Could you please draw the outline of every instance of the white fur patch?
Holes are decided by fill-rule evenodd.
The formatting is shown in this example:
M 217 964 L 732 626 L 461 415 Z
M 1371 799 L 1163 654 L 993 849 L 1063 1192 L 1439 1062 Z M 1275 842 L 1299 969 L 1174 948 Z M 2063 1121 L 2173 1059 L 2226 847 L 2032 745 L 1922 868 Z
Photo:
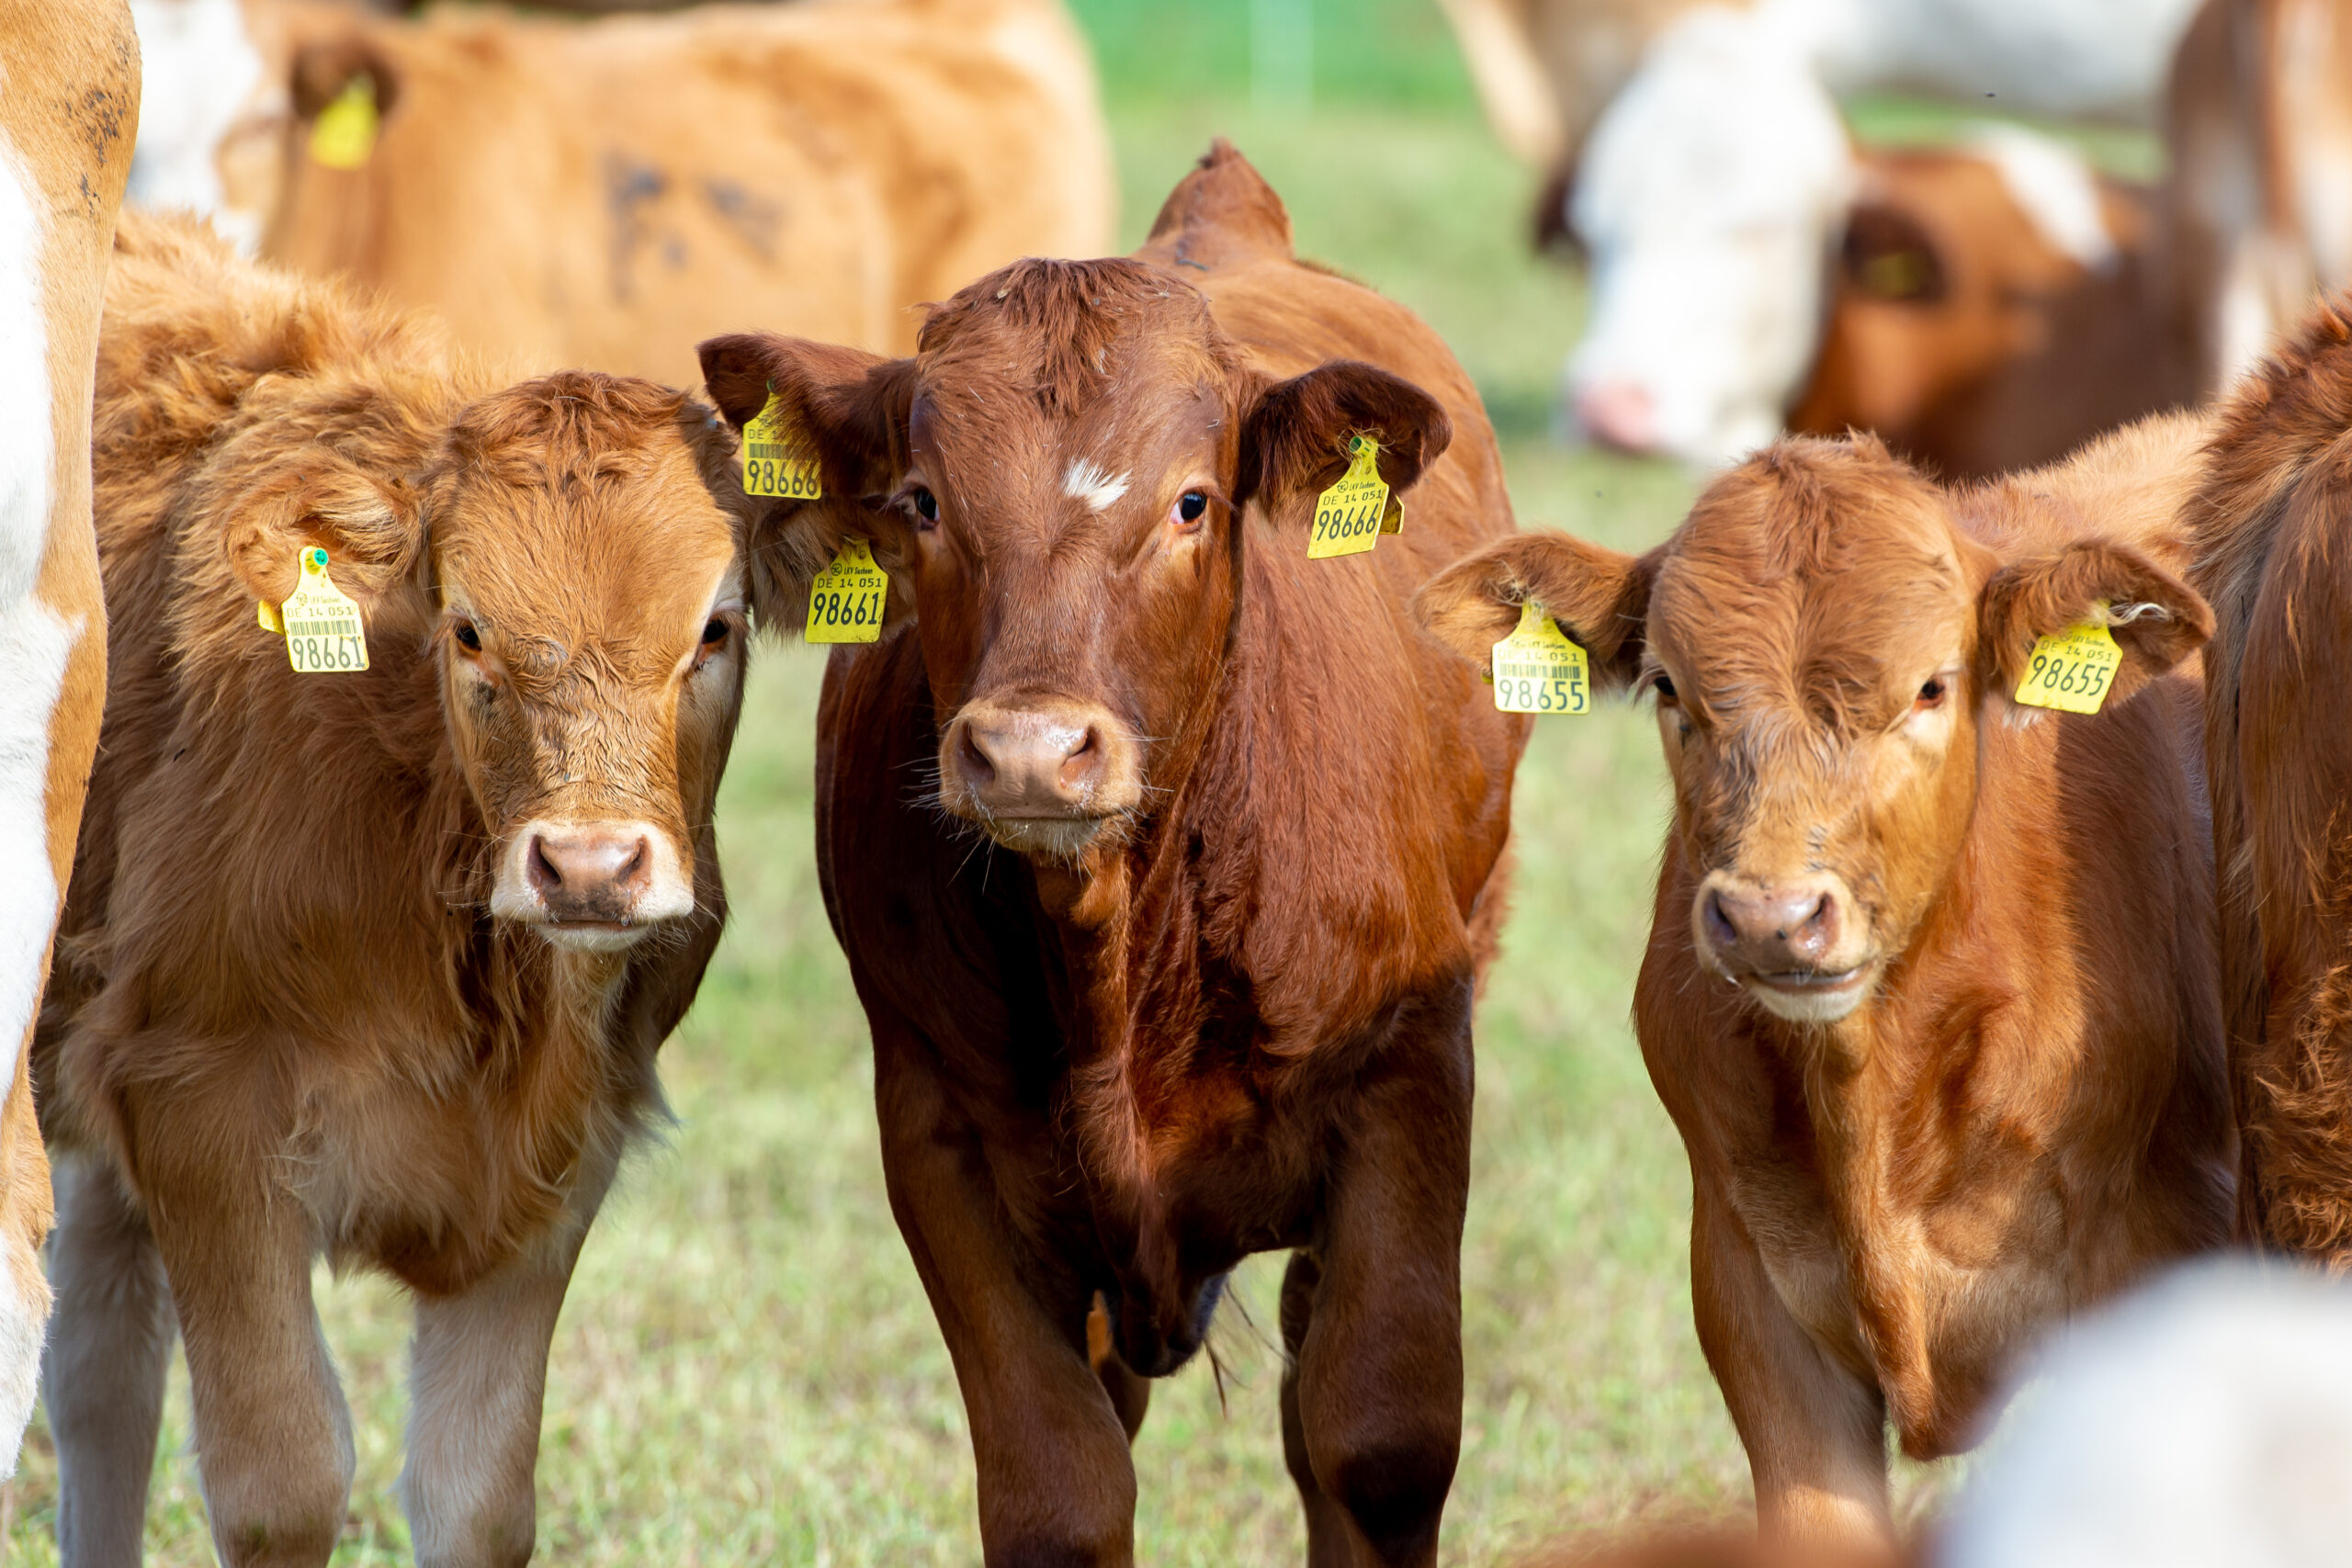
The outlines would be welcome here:
M 2103 270 L 2114 264 L 2119 249 L 2107 225 L 2096 178 L 2088 164 L 2074 148 L 2052 139 L 2011 125 L 1982 125 L 1972 130 L 1970 148 L 1996 169 L 2011 197 L 2050 245 L 2090 270 Z
M 1090 460 L 1081 458 L 1072 460 L 1064 475 L 1063 491 L 1067 496 L 1082 502 L 1097 513 L 1103 512 L 1125 496 L 1130 487 L 1130 476 L 1123 474 L 1114 477 Z
M 59 896 L 50 858 L 47 797 L 49 726 L 80 625 L 70 625 L 35 595 L 49 526 L 54 455 L 45 310 L 40 273 L 43 209 L 36 187 L 11 149 L 0 145 L 0 1046 L 7 1065 L 0 1073 L 0 1095 L 6 1092 L 39 992 Z
M 209 219 L 246 254 L 254 254 L 260 233 L 251 216 L 228 213 L 217 159 L 222 142 L 263 80 L 264 63 L 247 34 L 242 0 L 130 0 L 141 48 L 142 84 L 139 127 L 126 191 L 128 204 L 148 209 L 187 209 Z

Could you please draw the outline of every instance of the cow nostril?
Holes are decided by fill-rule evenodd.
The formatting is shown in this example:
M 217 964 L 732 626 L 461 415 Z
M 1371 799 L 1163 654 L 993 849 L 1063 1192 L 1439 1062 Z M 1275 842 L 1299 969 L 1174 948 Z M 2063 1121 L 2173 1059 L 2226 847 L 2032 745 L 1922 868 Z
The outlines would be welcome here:
M 547 853 L 545 838 L 534 833 L 530 841 L 526 863 L 527 875 L 534 889 L 543 894 L 560 891 L 562 886 L 562 876 L 555 863 Z
M 634 884 L 641 880 L 648 869 L 650 862 L 650 841 L 641 834 L 635 840 L 630 855 L 619 870 L 616 880 L 623 884 Z
M 993 781 L 996 770 L 987 753 L 978 743 L 972 727 L 967 725 L 961 732 L 957 753 L 959 764 L 970 783 L 977 786 L 985 785 Z
M 1722 905 L 1719 891 L 1710 890 L 1704 903 L 1704 919 L 1708 937 L 1718 946 L 1729 947 L 1739 942 L 1739 931 Z

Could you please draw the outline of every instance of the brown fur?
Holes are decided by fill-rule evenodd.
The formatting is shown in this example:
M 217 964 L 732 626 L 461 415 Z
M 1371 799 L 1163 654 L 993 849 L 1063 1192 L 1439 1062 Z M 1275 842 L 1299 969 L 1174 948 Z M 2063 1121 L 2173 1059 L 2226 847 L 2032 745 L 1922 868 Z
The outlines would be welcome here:
M 1862 194 L 1849 217 L 1816 363 L 1788 419 L 1793 433 L 1838 435 L 1851 428 L 1875 432 L 1897 453 L 1950 479 L 1983 478 L 2054 461 L 2097 434 L 2152 412 L 2194 402 L 2199 389 L 2185 343 L 2168 327 L 2150 273 L 2148 192 L 2110 178 L 2099 180 L 2104 219 L 2119 250 L 2110 265 L 2095 272 L 2055 247 L 2018 203 L 1990 159 L 1965 151 L 1916 151 L 1870 152 L 1862 157 Z
M 2352 1011 L 2346 1010 L 2351 833 L 2341 803 L 2351 787 L 2327 677 L 2352 636 L 2352 614 L 2336 553 L 2347 501 L 2346 433 L 2352 430 L 2352 326 L 2339 309 L 2324 310 L 2224 406 L 2213 443 L 2211 473 L 2188 513 L 2199 551 L 2194 577 L 2214 605 L 2219 627 L 2208 662 L 2209 752 L 2224 935 L 2223 963 L 2238 1108 L 2245 1131 L 2245 1217 L 2253 1237 L 2340 1269 L 2352 1260 Z
M 530 1546 L 530 1468 L 546 1340 L 574 1251 L 629 1136 L 658 1106 L 653 1054 L 691 998 L 724 915 L 709 814 L 741 693 L 743 521 L 724 509 L 730 444 L 706 409 L 667 388 L 576 371 L 503 389 L 449 356 L 434 327 L 239 261 L 192 225 L 127 220 L 118 244 L 98 361 L 96 466 L 100 547 L 113 618 L 106 731 L 63 928 L 64 966 L 38 1046 L 48 1134 L 84 1168 L 60 1234 L 61 1264 L 91 1278 L 61 1309 L 59 1340 L 75 1357 L 134 1362 L 168 1339 L 169 1308 L 127 1306 L 133 1279 L 160 1260 L 187 1346 L 214 1538 L 228 1562 L 323 1562 L 339 1529 L 350 1466 L 339 1397 L 309 1326 L 311 1256 L 391 1271 L 422 1298 L 409 1500 L 423 1558 L 518 1562 Z M 625 821 L 684 885 L 691 912 L 585 951 L 551 923 L 498 913 L 520 837 L 545 825 Z M 139 1519 L 162 1371 L 106 1404 L 55 1379 L 69 1560 Z M 372 666 L 365 674 L 297 675 L 254 607 L 287 596 L 303 545 L 326 546 L 335 582 L 363 605 Z M 511 1397 L 450 1409 L 428 1368 L 476 1365 L 486 1343 L 476 1303 L 496 1299 L 517 1342 L 495 1347 Z
M 1057 0 L 813 0 L 786 6 L 700 6 L 684 15 L 577 20 L 447 6 L 414 19 L 363 16 L 345 7 L 256 0 L 252 28 L 292 108 L 227 151 L 232 203 L 263 220 L 263 255 L 313 274 L 342 276 L 444 316 L 461 340 L 536 370 L 585 364 L 688 384 L 695 341 L 750 320 L 877 350 L 904 352 L 920 320 L 912 309 L 1022 254 L 1089 254 L 1108 241 L 1115 216 L 1110 157 L 1086 48 Z M 307 152 L 316 113 L 362 71 L 373 80 L 384 115 L 374 156 L 356 172 L 316 164 Z M 274 130 L 266 157 L 248 144 Z
M 1471 995 L 1498 917 L 1510 777 L 1527 728 L 1411 624 L 1406 598 L 1436 564 L 1511 526 L 1495 441 L 1469 380 L 1430 330 L 1395 303 L 1294 258 L 1282 203 L 1238 154 L 1220 143 L 1173 194 L 1134 258 L 1019 265 L 975 283 L 931 316 L 913 361 L 883 362 L 759 335 L 706 344 L 707 383 L 729 420 L 746 420 L 775 387 L 821 449 L 829 500 L 786 525 L 824 538 L 864 533 L 892 570 L 899 622 L 876 647 L 836 653 L 820 716 L 819 839 L 826 898 L 873 1027 L 884 1159 L 897 1215 L 957 1364 L 980 1475 L 981 1529 L 990 1562 L 1128 1562 L 1136 1481 L 1125 1450 L 1148 1386 L 1198 1348 L 1226 1273 L 1250 1252 L 1295 1248 L 1283 1298 L 1284 1443 L 1317 1562 L 1431 1562 L 1459 1438 L 1458 1246 L 1468 1171 Z M 1045 819 L 992 815 L 989 781 L 959 750 L 988 724 L 1052 721 L 1089 737 L 1067 765 L 1091 769 L 1087 810 Z M 1309 513 L 1359 431 L 1378 434 L 1383 474 L 1406 493 L 1406 528 L 1366 558 L 1307 561 Z
M 1713 484 L 1669 541 L 1638 559 L 1552 535 L 1501 541 L 1449 570 L 1422 592 L 1422 614 L 1463 652 L 1479 659 L 1535 596 L 1593 653 L 1598 681 L 1655 689 L 1677 799 L 1634 1012 L 1651 1077 L 1684 1138 L 1694 1171 L 1693 1286 L 1700 1337 L 1747 1450 L 1768 1538 L 1874 1549 L 1889 1543 L 1883 1429 L 1924 1459 L 1968 1446 L 2017 1353 L 2057 1318 L 2227 1235 L 2236 1154 L 2224 1082 L 2210 852 L 2198 766 L 2198 650 L 2212 621 L 2179 577 L 2187 539 L 2175 516 L 2196 479 L 2202 425 L 2175 417 L 2108 436 L 2068 463 L 1980 489 L 1940 489 L 1869 441 L 1785 440 Z M 1853 976 L 1845 1001 L 1773 988 L 1771 964 L 1738 968 L 1715 900 L 1821 888 L 1819 976 Z M 2010 696 L 2033 638 L 2096 615 L 2107 600 L 2125 671 L 2095 717 L 2021 709 Z

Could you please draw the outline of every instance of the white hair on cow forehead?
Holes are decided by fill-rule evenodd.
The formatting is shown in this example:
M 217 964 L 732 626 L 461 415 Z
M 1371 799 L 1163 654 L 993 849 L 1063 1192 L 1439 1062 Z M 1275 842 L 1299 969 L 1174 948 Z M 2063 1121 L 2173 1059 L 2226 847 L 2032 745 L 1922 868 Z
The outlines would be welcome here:
M 1082 502 L 1097 513 L 1104 511 L 1120 500 L 1129 489 L 1130 476 L 1124 473 L 1114 477 L 1089 458 L 1072 459 L 1064 475 L 1062 488 L 1067 496 Z
M 2115 264 L 2120 251 L 2109 229 L 2095 175 L 2086 161 L 2072 146 L 2010 124 L 1984 124 L 1973 128 L 1968 140 L 1971 149 L 1993 166 L 2009 195 L 2048 243 L 2086 268 L 2100 271 Z

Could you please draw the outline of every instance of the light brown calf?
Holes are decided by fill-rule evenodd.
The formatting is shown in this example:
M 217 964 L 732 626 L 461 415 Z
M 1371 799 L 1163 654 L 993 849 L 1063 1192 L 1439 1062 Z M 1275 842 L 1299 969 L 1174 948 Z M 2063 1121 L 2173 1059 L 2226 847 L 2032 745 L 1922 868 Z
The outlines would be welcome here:
M 571 371 L 503 389 L 450 363 L 434 327 L 239 261 L 192 223 L 125 220 L 108 287 L 96 394 L 96 513 L 112 626 L 106 726 L 36 1056 L 44 1126 L 60 1158 L 57 1333 L 45 1385 L 62 1466 L 61 1547 L 72 1564 L 135 1562 L 174 1325 L 186 1341 L 207 1509 L 226 1563 L 323 1564 L 342 1529 L 353 1460 L 348 1419 L 310 1301 L 313 1258 L 389 1270 L 417 1298 L 405 1498 L 420 1563 L 520 1563 L 533 1550 L 533 1474 L 547 1348 L 576 1252 L 628 1140 L 658 1104 L 654 1053 L 692 998 L 724 914 L 709 815 L 741 700 L 747 587 L 741 522 L 719 504 L 731 443 L 706 408 L 654 384 Z M 367 671 L 298 674 L 254 606 L 286 600 L 308 546 L 365 613 Z
M 140 105 L 137 47 L 122 0 L 5 0 L 0 9 L 0 889 L 6 897 L 0 920 L 0 1476 L 10 1472 L 35 1399 L 51 1295 L 38 1257 L 52 1216 L 49 1170 L 37 1127 L 27 1059 L 100 720 L 105 684 L 105 622 L 90 513 L 89 400 L 103 279 Z
M 1879 1550 L 1888 1540 L 1885 1428 L 1920 1459 L 1967 1447 L 2015 1353 L 2058 1317 L 2227 1234 L 2236 1155 L 2222 1060 L 2210 851 L 2197 761 L 2201 708 L 2195 653 L 2211 623 L 2201 600 L 2176 576 L 2186 556 L 2174 513 L 2193 485 L 2201 425 L 2176 416 L 2108 437 L 2068 464 L 1979 490 L 1940 490 L 1867 440 L 1784 440 L 1714 483 L 1668 542 L 1637 558 L 1554 534 L 1499 541 L 1435 579 L 1419 601 L 1435 630 L 1476 658 L 1512 626 L 1520 600 L 1540 600 L 1592 654 L 1596 682 L 1653 692 L 1676 799 L 1634 1015 L 1651 1077 L 1686 1142 L 1695 1181 L 1691 1269 L 1699 1337 L 1746 1445 L 1768 1536 Z M 2111 624 L 2123 662 L 2102 711 L 2093 717 L 2020 707 L 2012 695 L 2036 637 L 2093 617 Z

